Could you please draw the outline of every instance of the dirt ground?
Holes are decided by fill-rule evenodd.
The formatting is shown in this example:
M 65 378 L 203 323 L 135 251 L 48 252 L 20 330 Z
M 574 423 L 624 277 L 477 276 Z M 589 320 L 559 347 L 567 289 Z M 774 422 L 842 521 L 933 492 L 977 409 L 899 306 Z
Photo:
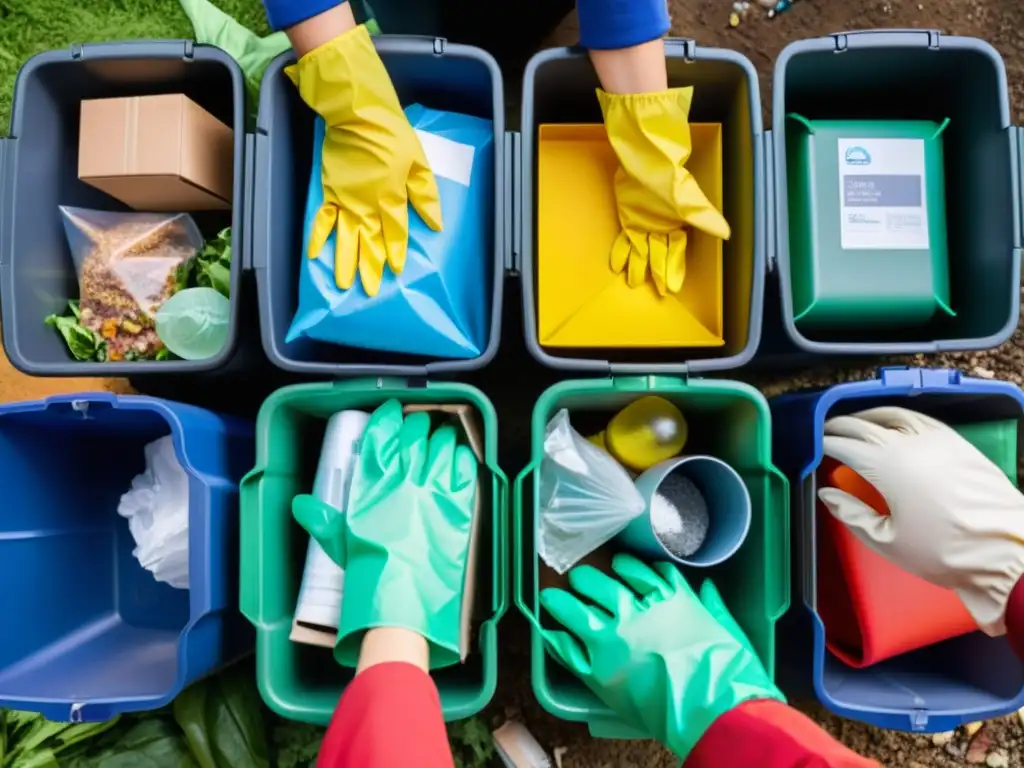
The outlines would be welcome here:
M 796 0 L 790 9 L 770 20 L 754 0 L 735 28 L 728 23 L 733 0 L 670 0 L 674 35 L 694 38 L 698 44 L 735 50 L 747 56 L 758 70 L 763 104 L 770 104 L 773 61 L 790 41 L 848 30 L 879 28 L 933 28 L 945 33 L 985 38 L 1001 53 L 1006 65 L 1014 123 L 1024 119 L 1024 4 L 1019 0 Z M 664 768 L 680 764 L 666 750 L 650 742 L 592 740 L 584 727 L 554 720 L 540 708 L 530 688 L 528 626 L 519 616 L 511 616 L 502 623 L 502 680 L 491 716 L 497 721 L 509 716 L 522 718 L 541 743 L 550 750 L 558 748 L 563 768 Z M 943 768 L 975 764 L 1024 768 L 1024 727 L 1017 715 L 988 723 L 977 733 L 958 732 L 951 737 L 916 736 L 873 728 L 831 716 L 815 704 L 796 704 L 851 748 L 891 768 Z M 1024 326 L 1005 345 L 992 352 L 895 360 L 891 363 L 948 366 L 1021 384 L 1024 380 Z M 874 374 L 875 366 L 861 369 L 818 369 L 781 377 L 750 378 L 769 395 L 796 388 L 867 378 Z M 548 40 L 549 45 L 574 44 L 579 36 L 575 18 L 571 15 Z

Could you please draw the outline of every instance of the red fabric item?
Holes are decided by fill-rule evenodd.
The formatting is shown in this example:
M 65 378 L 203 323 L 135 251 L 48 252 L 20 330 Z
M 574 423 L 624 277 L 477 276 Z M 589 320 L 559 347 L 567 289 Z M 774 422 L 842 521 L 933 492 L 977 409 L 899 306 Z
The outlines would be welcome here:
M 836 741 L 806 716 L 776 700 L 746 702 L 718 718 L 704 735 L 685 762 L 685 768 L 722 768 L 726 766 L 757 768 L 880 768 L 878 763 L 858 755 Z
M 1016 655 L 1024 661 L 1024 585 L 1024 576 L 1017 583 L 1011 592 L 1008 600 L 1004 618 L 1007 630 L 1007 638 Z
M 817 562 L 819 603 L 818 612 L 826 629 L 826 644 L 830 651 L 847 665 L 856 668 L 867 667 L 893 657 L 977 630 L 977 625 L 955 592 L 939 587 L 903 570 L 866 546 L 819 501 L 817 506 L 818 542 Z M 883 515 L 889 515 L 887 504 L 877 489 L 848 467 L 826 457 L 818 471 L 819 486 L 838 488 L 854 496 Z
M 317 762 L 318 768 L 455 768 L 449 746 L 438 692 L 430 676 L 414 665 L 401 661 L 376 665 L 357 675 L 343 693 L 321 746 Z

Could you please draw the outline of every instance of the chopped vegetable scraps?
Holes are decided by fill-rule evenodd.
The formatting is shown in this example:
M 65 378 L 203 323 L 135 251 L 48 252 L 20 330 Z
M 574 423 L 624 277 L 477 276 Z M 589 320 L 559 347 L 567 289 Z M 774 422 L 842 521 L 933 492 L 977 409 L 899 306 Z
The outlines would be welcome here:
M 88 324 L 83 322 L 79 299 L 69 301 L 67 310 L 62 314 L 51 314 L 43 321 L 60 333 L 73 357 L 77 360 L 94 362 L 180 359 L 171 353 L 159 338 L 154 338 L 152 318 L 145 316 L 134 317 L 106 317 L 96 327 L 95 318 Z M 188 287 L 205 287 L 213 289 L 230 299 L 231 263 L 231 228 L 226 228 L 205 244 L 195 257 L 181 262 L 169 278 L 168 294 L 173 295 Z

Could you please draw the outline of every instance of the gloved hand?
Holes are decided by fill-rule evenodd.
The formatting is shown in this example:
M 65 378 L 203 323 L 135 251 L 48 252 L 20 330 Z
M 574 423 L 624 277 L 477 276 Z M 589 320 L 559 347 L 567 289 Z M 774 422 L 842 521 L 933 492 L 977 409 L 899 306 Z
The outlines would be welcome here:
M 663 296 L 680 291 L 684 281 L 688 226 L 722 239 L 729 239 L 730 227 L 722 215 L 707 198 L 685 166 L 692 149 L 688 118 L 694 89 L 685 86 L 658 93 L 619 95 L 597 91 L 609 140 L 620 162 L 615 178 L 615 192 L 622 231 L 613 246 L 610 259 L 611 268 L 618 274 L 626 269 L 628 285 L 638 287 L 645 282 L 648 265 L 658 292 Z
M 418 137 L 404 114 L 393 85 L 365 27 L 361 25 L 303 56 L 298 63 L 284 70 L 296 85 L 303 100 L 325 120 L 327 128 L 323 146 L 322 174 L 324 201 L 315 218 L 309 244 L 309 258 L 316 258 L 336 226 L 335 280 L 339 289 L 351 288 L 358 268 L 363 287 L 369 297 L 378 294 L 386 261 L 396 275 L 401 273 L 405 265 L 408 239 L 408 206 L 409 202 L 428 226 L 439 232 L 442 226 L 439 192 Z
M 981 629 L 992 636 L 1005 633 L 1004 614 L 1009 594 L 1024 571 L 1024 497 L 1001 470 L 952 428 L 930 417 L 899 407 L 881 407 L 830 419 L 825 423 L 824 454 L 850 467 L 877 488 L 888 504 L 890 515 L 881 515 L 852 495 L 834 488 L 819 489 L 819 498 L 865 545 L 905 570 L 935 584 L 955 590 Z
M 545 638 L 557 658 L 626 723 L 647 732 L 684 760 L 713 722 L 723 714 L 749 699 L 785 699 L 772 681 L 710 580 L 704 581 L 699 600 L 675 565 L 661 561 L 650 567 L 628 554 L 617 554 L 611 564 L 621 582 L 588 565 L 578 566 L 569 572 L 569 583 L 587 602 L 563 590 L 551 588 L 541 591 L 541 604 L 572 633 L 545 630 Z
M 460 662 L 460 625 L 477 486 L 477 462 L 471 448 L 456 443 L 456 431 L 448 424 L 430 433 L 430 414 L 420 411 L 403 418 L 401 405 L 392 399 L 375 410 L 362 436 L 349 492 L 347 511 L 338 510 L 310 495 L 295 496 L 292 514 L 345 572 L 336 659 L 343 665 L 356 667 L 363 633 L 373 627 L 402 627 L 424 635 L 430 646 L 430 664 L 433 669 Z

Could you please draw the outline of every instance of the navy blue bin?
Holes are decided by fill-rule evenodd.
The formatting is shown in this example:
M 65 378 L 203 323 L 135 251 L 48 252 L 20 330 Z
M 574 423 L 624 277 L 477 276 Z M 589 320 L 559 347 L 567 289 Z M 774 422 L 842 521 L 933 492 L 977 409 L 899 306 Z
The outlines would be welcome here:
M 169 703 L 184 687 L 253 648 L 250 628 L 238 612 L 238 482 L 254 462 L 254 425 L 191 406 L 149 397 L 85 393 L 0 405 L 0 480 L 4 501 L 0 509 L 0 581 L 5 587 L 2 609 L 4 631 L 0 633 L 0 707 L 39 712 L 52 721 L 104 721 L 121 712 L 156 709 Z M 190 590 L 178 590 L 158 581 L 133 558 L 134 543 L 126 520 L 117 515 L 118 500 L 145 465 L 143 446 L 170 433 L 179 459 L 190 480 Z
M 1024 392 L 1014 384 L 966 377 L 956 371 L 941 369 L 889 368 L 880 370 L 878 378 L 776 397 L 770 402 L 773 422 L 773 454 L 779 467 L 789 476 L 792 490 L 794 572 L 801 576 L 793 581 L 806 610 L 793 610 L 779 629 L 786 642 L 780 644 L 780 675 L 790 689 L 810 681 L 819 700 L 833 713 L 880 727 L 901 731 L 942 732 L 967 723 L 1008 714 L 1024 706 L 1024 664 L 1015 655 L 1005 638 L 990 638 L 979 631 L 862 669 L 850 668 L 826 650 L 824 626 L 815 608 L 830 596 L 817 594 L 815 508 L 815 472 L 822 459 L 823 426 L 826 418 L 884 405 L 905 406 L 953 425 L 1009 419 L 1024 420 Z

